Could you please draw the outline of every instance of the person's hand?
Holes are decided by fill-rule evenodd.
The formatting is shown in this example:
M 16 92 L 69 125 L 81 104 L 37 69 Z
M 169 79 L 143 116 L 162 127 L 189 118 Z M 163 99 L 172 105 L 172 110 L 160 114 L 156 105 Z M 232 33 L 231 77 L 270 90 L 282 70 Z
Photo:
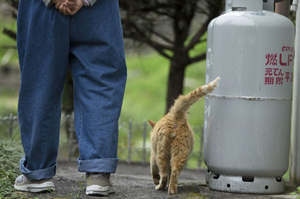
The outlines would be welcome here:
M 65 15 L 66 15 L 68 14 L 66 10 L 66 6 L 65 4 L 66 0 L 50 0 L 55 4 L 55 8 L 61 13 Z
M 66 10 L 69 15 L 73 15 L 77 13 L 83 6 L 83 1 L 81 0 L 66 0 L 65 4 L 66 6 Z
M 81 0 L 53 0 L 51 1 L 55 4 L 55 8 L 61 13 L 65 15 L 73 15 L 77 13 L 81 8 L 83 5 L 83 1 Z

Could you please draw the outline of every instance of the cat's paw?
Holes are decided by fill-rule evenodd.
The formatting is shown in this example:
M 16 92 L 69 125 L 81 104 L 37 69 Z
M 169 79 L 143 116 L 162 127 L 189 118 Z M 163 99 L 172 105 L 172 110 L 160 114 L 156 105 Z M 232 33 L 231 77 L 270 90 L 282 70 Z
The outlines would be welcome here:
M 164 190 L 166 188 L 160 184 L 156 186 L 155 189 L 158 190 Z
M 178 193 L 177 190 L 178 189 L 170 189 L 169 187 L 168 193 L 169 195 L 173 195 Z
M 168 194 L 171 195 L 179 193 L 177 191 L 177 185 L 175 185 L 171 183 L 170 185 L 169 183 Z
M 153 179 L 154 184 L 157 185 L 159 184 L 160 179 Z
M 151 176 L 153 177 L 153 180 L 154 184 L 158 185 L 160 181 L 160 175 L 159 174 Z

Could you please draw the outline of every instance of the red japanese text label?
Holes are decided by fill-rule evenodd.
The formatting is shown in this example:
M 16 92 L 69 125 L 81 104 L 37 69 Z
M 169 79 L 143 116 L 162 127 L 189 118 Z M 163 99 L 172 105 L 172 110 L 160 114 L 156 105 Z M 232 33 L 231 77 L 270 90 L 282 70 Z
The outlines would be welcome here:
M 265 65 L 265 85 L 283 85 L 284 83 L 288 83 L 293 81 L 293 69 L 292 64 L 293 66 L 294 51 L 294 47 L 284 46 L 281 49 L 282 53 L 269 53 L 265 56 L 266 60 Z

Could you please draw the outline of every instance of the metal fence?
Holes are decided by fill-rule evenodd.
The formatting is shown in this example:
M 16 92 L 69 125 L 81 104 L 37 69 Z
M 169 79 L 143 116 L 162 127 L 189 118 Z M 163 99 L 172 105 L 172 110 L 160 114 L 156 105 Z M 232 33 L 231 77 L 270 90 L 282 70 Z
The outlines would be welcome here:
M 119 121 L 119 135 L 118 156 L 120 160 L 126 161 L 129 163 L 135 162 L 139 162 L 144 164 L 148 164 L 150 159 L 150 126 L 148 125 L 146 120 L 139 122 L 130 121 Z M 66 149 L 67 147 L 67 155 L 66 159 L 70 161 L 72 159 L 78 157 L 78 144 L 76 138 L 74 124 L 74 115 L 73 114 L 69 115 L 63 115 L 61 119 L 61 136 L 64 136 L 66 141 L 64 143 Z M 203 167 L 203 128 L 200 126 L 192 126 L 194 131 L 195 139 L 195 143 L 194 150 L 191 155 L 186 166 L 190 168 L 195 168 L 199 169 Z M 8 116 L 0 117 L 0 135 L 11 139 L 19 135 L 18 117 L 11 114 Z
M 18 118 L 17 116 L 13 116 L 13 114 L 11 114 L 8 116 L 1 117 L 0 115 L 0 123 L 1 131 L 4 131 L 4 137 L 5 135 L 9 137 L 9 139 L 11 139 L 13 134 L 13 131 L 19 128 L 18 123 Z M 2 128 L 5 127 L 7 128 Z

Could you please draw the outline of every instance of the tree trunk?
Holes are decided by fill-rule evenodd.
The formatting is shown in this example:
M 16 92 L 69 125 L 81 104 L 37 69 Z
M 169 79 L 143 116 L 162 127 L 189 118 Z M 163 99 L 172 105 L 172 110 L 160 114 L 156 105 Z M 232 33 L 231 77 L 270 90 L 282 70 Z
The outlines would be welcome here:
M 168 112 L 170 108 L 174 103 L 174 102 L 177 98 L 177 97 L 183 93 L 184 73 L 186 66 L 187 65 L 178 66 L 178 63 L 175 63 L 175 61 L 171 61 L 171 65 L 170 65 L 168 81 L 167 94 L 167 98 L 166 113 Z

